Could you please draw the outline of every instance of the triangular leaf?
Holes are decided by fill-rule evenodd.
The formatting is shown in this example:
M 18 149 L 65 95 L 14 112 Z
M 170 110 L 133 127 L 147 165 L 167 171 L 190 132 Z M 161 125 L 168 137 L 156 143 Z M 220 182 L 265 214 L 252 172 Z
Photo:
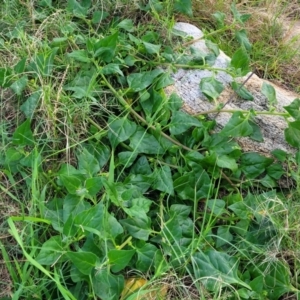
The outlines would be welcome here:
M 15 131 L 13 135 L 13 144 L 21 146 L 30 146 L 34 145 L 34 141 L 33 134 L 30 127 L 31 126 L 30 121 L 28 118 L 27 120 L 20 125 Z
M 234 112 L 232 116 L 220 133 L 223 136 L 238 137 L 247 136 L 253 133 L 253 129 L 249 123 L 248 118 L 244 117 L 244 115 L 240 112 Z
M 210 100 L 216 100 L 224 89 L 224 87 L 222 83 L 214 78 L 215 77 L 204 77 L 206 78 L 202 78 L 200 82 L 200 88 L 203 94 Z
M 175 111 L 172 116 L 169 129 L 172 135 L 178 135 L 186 131 L 193 126 L 200 127 L 202 127 L 202 123 L 197 119 L 194 117 L 182 111 Z
M 94 253 L 90 252 L 67 252 L 66 254 L 68 258 L 69 258 L 79 271 L 85 275 L 90 275 L 92 270 L 96 265 L 97 257 Z

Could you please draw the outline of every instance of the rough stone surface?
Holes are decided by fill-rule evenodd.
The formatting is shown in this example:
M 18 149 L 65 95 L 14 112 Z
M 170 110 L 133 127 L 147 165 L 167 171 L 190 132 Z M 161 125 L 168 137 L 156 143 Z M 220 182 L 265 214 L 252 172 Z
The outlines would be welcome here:
M 180 69 L 171 75 L 174 80 L 174 84 L 166 88 L 166 93 L 170 94 L 174 92 L 178 94 L 184 102 L 183 110 L 191 114 L 197 114 L 214 109 L 217 103 L 212 103 L 208 101 L 199 88 L 199 84 L 202 78 L 211 76 L 213 72 L 206 70 L 184 69 Z M 284 137 L 284 130 L 287 126 L 286 122 L 283 117 L 262 115 L 256 118 L 256 122 L 260 127 L 264 138 L 264 142 L 257 142 L 247 138 L 239 138 L 237 139 L 244 151 L 256 151 L 264 154 L 268 154 L 275 149 L 281 149 L 288 152 L 296 151 L 286 143 Z M 225 109 L 237 109 L 248 110 L 253 109 L 256 111 L 265 111 L 269 109 L 267 99 L 261 92 L 263 81 L 273 85 L 276 91 L 277 100 L 276 111 L 285 112 L 283 106 L 289 105 L 298 95 L 289 91 L 287 91 L 265 80 L 261 79 L 257 76 L 253 75 L 245 86 L 252 94 L 254 98 L 253 102 L 239 99 L 236 95 L 233 101 L 226 105 Z M 175 24 L 175 29 L 184 33 L 196 40 L 191 46 L 200 50 L 208 53 L 209 49 L 205 46 L 205 41 L 201 39 L 203 35 L 202 31 L 193 25 L 179 22 Z M 233 80 L 231 76 L 222 71 L 218 71 L 216 78 L 226 87 L 217 100 L 218 103 L 226 103 L 234 93 L 231 89 L 230 84 Z M 230 57 L 220 50 L 220 54 L 217 58 L 214 67 L 219 68 L 226 68 L 230 62 Z M 228 122 L 232 114 L 228 113 L 220 113 L 216 118 L 219 130 Z M 237 80 L 243 82 L 249 74 L 244 77 Z M 214 118 L 216 114 L 209 114 L 209 118 Z M 189 52 L 189 46 L 186 51 Z

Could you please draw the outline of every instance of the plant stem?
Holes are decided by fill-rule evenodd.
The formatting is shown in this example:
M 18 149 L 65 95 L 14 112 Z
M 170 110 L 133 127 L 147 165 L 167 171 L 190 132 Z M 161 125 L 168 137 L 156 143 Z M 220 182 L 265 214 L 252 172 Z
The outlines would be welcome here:
M 154 126 L 150 124 L 133 109 L 125 100 L 113 87 L 107 80 L 105 76 L 102 73 L 101 76 L 103 80 L 107 86 L 112 92 L 118 100 L 125 108 L 129 110 L 132 115 L 133 115 L 144 124 L 148 126 L 149 128 L 154 130 L 157 131 L 157 130 Z M 161 131 L 158 132 L 164 137 L 170 141 L 174 144 L 188 151 L 192 151 L 194 150 L 186 146 L 175 140 L 163 132 Z
M 251 112 L 247 110 L 243 110 L 225 109 L 220 109 L 222 110 L 216 109 L 212 109 L 212 110 L 191 114 L 194 116 L 204 115 L 214 113 L 232 113 L 239 112 L 243 113 L 247 113 Z M 258 115 L 270 115 L 277 116 L 288 117 L 291 115 L 288 113 L 273 112 L 267 111 L 255 111 L 255 114 Z

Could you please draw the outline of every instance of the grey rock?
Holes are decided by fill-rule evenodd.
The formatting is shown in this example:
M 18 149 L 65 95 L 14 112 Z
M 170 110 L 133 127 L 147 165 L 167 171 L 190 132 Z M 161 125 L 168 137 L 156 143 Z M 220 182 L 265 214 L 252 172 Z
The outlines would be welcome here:
M 246 110 L 265 111 L 269 110 L 269 104 L 267 98 L 262 94 L 261 89 L 263 82 L 273 85 L 276 91 L 277 101 L 278 102 L 275 106 L 275 110 L 279 112 L 286 112 L 282 107 L 288 105 L 299 95 L 283 89 L 273 84 L 254 75 L 250 79 L 244 86 L 251 92 L 254 97 L 254 101 L 247 101 L 238 99 L 231 88 L 230 84 L 234 79 L 224 71 L 217 71 L 216 79 L 223 83 L 225 88 L 215 103 L 209 102 L 200 89 L 199 84 L 202 78 L 211 76 L 213 74 L 210 70 L 188 69 L 179 69 L 171 75 L 174 80 L 174 84 L 164 89 L 168 95 L 175 93 L 182 98 L 184 103 L 183 108 L 186 112 L 195 115 L 215 109 L 218 103 L 226 103 L 234 94 L 233 101 L 226 105 L 225 109 L 236 110 Z M 261 115 L 256 117 L 256 123 L 261 129 L 264 140 L 263 142 L 256 142 L 249 138 L 238 138 L 237 140 L 244 151 L 255 151 L 268 155 L 273 149 L 280 149 L 292 153 L 297 150 L 287 144 L 284 137 L 284 130 L 287 126 L 285 118 L 277 116 Z M 210 51 L 205 44 L 202 31 L 195 26 L 187 23 L 175 23 L 174 29 L 194 38 L 195 42 L 189 45 L 199 50 L 206 53 Z M 233 114 L 223 112 L 216 116 L 216 114 L 208 114 L 209 118 L 216 118 L 217 123 L 217 131 L 223 128 Z M 215 68 L 226 68 L 230 62 L 230 57 L 221 51 L 213 66 Z M 236 78 L 237 82 L 243 82 L 249 75 L 249 74 L 244 77 Z M 189 53 L 189 47 L 186 47 L 186 53 Z

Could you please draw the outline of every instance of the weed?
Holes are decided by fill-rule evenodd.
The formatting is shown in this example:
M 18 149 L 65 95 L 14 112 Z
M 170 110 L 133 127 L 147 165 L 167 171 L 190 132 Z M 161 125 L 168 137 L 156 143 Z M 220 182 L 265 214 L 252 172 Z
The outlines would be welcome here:
M 171 72 L 178 67 L 209 69 L 219 52 L 217 45 L 207 42 L 211 52 L 207 57 L 195 52 L 190 55 L 179 53 L 183 42 L 187 46 L 189 41 L 173 37 L 172 29 L 177 14 L 192 16 L 192 1 L 143 1 L 130 4 L 125 1 L 72 1 L 64 3 L 49 1 L 5 1 L 1 9 L 3 30 L 0 39 L 1 62 L 0 75 L 1 97 L 1 206 L 10 206 L 1 219 L 1 254 L 6 267 L 1 276 L 3 295 L 15 299 L 145 299 L 278 299 L 286 295 L 299 295 L 298 254 L 299 250 L 297 185 L 294 192 L 281 187 L 278 182 L 286 175 L 296 186 L 299 181 L 299 152 L 294 156 L 279 150 L 273 152 L 271 158 L 255 153 L 243 153 L 234 138 L 259 134 L 259 128 L 253 124 L 256 114 L 280 115 L 288 120 L 284 138 L 291 145 L 299 149 L 299 98 L 285 108 L 286 112 L 228 111 L 232 117 L 220 133 L 213 133 L 216 124 L 202 116 L 191 116 L 181 110 L 182 100 L 175 94 L 167 95 L 163 89 L 172 83 Z M 229 34 L 233 60 L 226 71 L 235 78 L 249 73 L 251 51 L 254 47 L 247 35 L 246 25 L 250 15 L 239 11 L 237 6 L 219 1 L 218 5 L 231 11 L 227 21 L 221 12 L 215 14 L 207 33 L 208 37 Z M 200 88 L 209 101 L 215 101 L 225 87 L 215 77 L 208 77 L 201 81 Z M 262 91 L 272 105 L 277 101 L 273 86 L 265 84 Z M 233 87 L 242 98 L 253 97 L 243 86 L 237 84 Z M 214 112 L 221 113 L 226 110 L 216 106 Z M 278 56 L 278 62 L 284 63 L 283 56 Z M 266 36 L 273 38 L 271 31 Z M 212 26 L 219 26 L 215 32 Z

